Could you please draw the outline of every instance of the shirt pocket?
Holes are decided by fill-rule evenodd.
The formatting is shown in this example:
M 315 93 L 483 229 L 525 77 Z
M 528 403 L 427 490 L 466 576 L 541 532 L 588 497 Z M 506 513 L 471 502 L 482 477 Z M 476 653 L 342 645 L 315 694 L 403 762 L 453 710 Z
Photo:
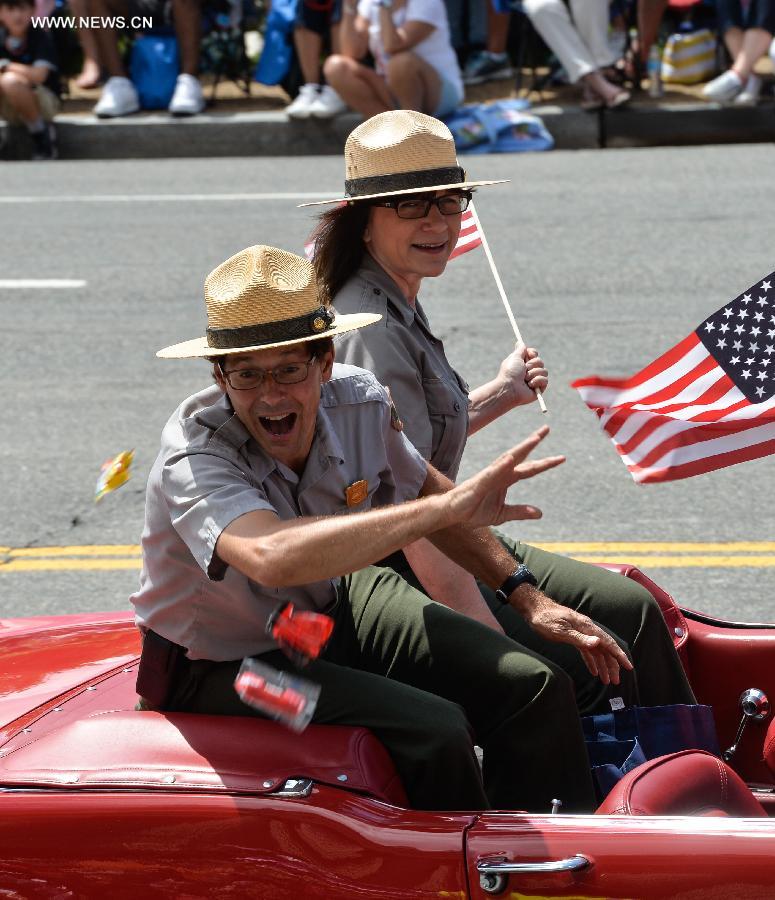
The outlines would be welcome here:
M 431 462 L 438 470 L 452 478 L 456 476 L 465 445 L 468 425 L 467 403 L 464 395 L 438 377 L 423 377 L 423 385 L 432 433 Z

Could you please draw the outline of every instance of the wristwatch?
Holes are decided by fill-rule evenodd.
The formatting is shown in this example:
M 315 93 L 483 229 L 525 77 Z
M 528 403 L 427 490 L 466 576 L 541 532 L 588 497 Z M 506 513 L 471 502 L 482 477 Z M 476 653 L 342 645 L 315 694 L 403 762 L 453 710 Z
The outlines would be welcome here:
M 499 588 L 495 591 L 496 597 L 504 603 L 508 602 L 509 597 L 517 587 L 525 583 L 536 586 L 538 581 L 528 567 L 523 564 L 519 564 L 513 573 L 505 579 Z

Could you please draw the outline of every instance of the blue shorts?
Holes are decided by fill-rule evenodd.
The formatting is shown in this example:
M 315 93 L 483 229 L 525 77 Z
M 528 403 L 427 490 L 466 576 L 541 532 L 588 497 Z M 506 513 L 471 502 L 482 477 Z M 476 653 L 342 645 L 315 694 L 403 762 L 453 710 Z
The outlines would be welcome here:
M 341 0 L 299 0 L 297 16 L 295 26 L 310 30 L 322 36 L 326 35 L 331 26 L 339 23 L 341 19 Z

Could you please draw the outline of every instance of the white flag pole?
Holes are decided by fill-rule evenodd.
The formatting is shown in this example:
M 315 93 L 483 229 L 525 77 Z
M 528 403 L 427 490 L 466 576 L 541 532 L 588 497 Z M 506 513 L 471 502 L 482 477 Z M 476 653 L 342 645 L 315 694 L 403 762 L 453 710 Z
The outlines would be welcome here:
M 471 211 L 473 220 L 479 234 L 484 251 L 488 261 L 509 320 L 515 335 L 517 342 L 524 342 L 512 311 L 490 250 L 487 240 L 476 211 L 474 203 L 472 201 L 468 208 Z M 542 413 L 547 413 L 548 411 L 540 390 L 535 390 L 538 403 Z

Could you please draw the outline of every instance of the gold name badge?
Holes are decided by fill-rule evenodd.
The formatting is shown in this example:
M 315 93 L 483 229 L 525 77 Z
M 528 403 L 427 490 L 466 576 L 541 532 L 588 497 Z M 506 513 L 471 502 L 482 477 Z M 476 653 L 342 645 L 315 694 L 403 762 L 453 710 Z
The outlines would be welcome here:
M 358 480 L 346 488 L 345 493 L 346 502 L 348 507 L 353 507 L 362 503 L 366 498 L 368 494 L 368 482 L 365 480 Z

